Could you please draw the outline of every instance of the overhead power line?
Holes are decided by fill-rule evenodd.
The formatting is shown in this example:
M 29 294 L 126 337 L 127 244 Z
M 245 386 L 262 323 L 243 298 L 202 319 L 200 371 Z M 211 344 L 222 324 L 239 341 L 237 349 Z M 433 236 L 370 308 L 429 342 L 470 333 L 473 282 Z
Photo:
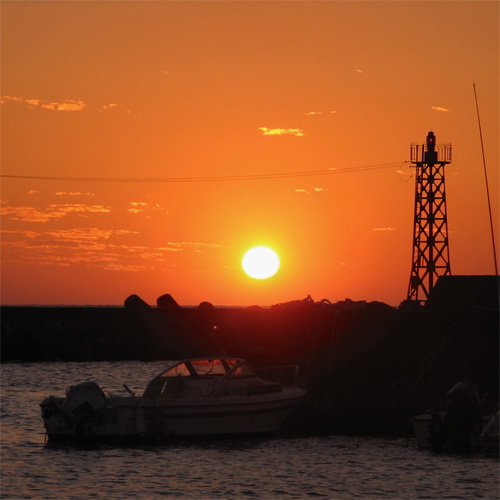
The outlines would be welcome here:
M 89 182 L 116 183 L 171 183 L 204 182 L 241 181 L 276 179 L 328 175 L 344 173 L 351 173 L 388 168 L 393 168 L 408 163 L 407 161 L 383 164 L 363 166 L 351 168 L 329 169 L 281 173 L 256 174 L 223 176 L 176 177 L 137 178 L 121 177 L 88 177 L 54 176 L 21 175 L 11 174 L 0 174 L 0 178 L 35 180 L 54 181 Z

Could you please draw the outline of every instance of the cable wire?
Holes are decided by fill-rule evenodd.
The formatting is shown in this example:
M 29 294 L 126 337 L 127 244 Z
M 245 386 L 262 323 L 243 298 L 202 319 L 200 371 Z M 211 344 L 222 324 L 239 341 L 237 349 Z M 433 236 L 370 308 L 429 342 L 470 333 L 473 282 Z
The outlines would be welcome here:
M 263 180 L 326 175 L 345 173 L 351 173 L 397 167 L 409 162 L 407 161 L 374 165 L 370 165 L 351 168 L 329 169 L 281 173 L 235 175 L 233 176 L 210 176 L 188 177 L 165 177 L 151 178 L 87 177 L 55 176 L 20 175 L 14 174 L 0 174 L 0 178 L 33 180 L 56 181 L 89 182 L 118 183 L 171 183 L 204 182 L 240 181 Z

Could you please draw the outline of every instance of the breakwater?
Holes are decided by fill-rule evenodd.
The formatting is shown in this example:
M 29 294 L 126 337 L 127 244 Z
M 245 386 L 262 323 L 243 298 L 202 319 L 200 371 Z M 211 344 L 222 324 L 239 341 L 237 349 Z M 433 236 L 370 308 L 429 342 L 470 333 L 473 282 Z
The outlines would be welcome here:
M 446 392 L 458 381 L 469 380 L 476 383 L 484 400 L 485 412 L 498 401 L 499 381 L 499 315 L 496 307 L 462 307 L 453 309 L 413 307 L 394 308 L 380 302 L 326 301 L 316 302 L 308 298 L 269 307 L 219 308 L 205 301 L 197 307 L 180 307 L 170 295 L 164 295 L 153 308 L 136 296 L 130 296 L 122 307 L 2 307 L 2 362 L 85 361 L 114 360 L 162 360 L 222 353 L 245 358 L 255 367 L 295 364 L 300 366 L 301 385 L 308 390 L 307 399 L 288 424 L 293 431 L 377 433 L 382 432 L 406 432 L 410 416 L 431 409 L 438 410 L 443 407 Z

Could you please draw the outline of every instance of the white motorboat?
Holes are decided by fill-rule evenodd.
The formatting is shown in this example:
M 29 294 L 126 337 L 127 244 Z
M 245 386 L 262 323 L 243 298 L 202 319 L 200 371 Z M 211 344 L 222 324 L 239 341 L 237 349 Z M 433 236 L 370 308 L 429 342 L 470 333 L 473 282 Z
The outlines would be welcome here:
M 137 396 L 124 384 L 130 395 L 124 396 L 107 395 L 96 382 L 84 382 L 67 389 L 65 397 L 50 396 L 41 402 L 42 416 L 47 435 L 49 440 L 76 438 L 165 438 L 175 436 L 203 436 L 228 434 L 271 433 L 280 429 L 286 417 L 305 394 L 304 390 L 298 387 L 298 366 L 266 369 L 266 375 L 259 376 L 245 360 L 237 358 L 218 357 L 202 359 L 190 359 L 167 363 L 165 370 L 151 380 L 141 396 Z M 287 387 L 271 377 L 279 369 L 287 368 L 291 370 L 292 382 Z

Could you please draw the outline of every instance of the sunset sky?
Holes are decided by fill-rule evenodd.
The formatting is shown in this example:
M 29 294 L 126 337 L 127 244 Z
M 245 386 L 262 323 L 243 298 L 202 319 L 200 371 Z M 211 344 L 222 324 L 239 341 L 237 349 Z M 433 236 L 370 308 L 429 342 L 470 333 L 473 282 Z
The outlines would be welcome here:
M 451 269 L 453 274 L 494 274 L 494 266 L 485 182 L 473 87 L 477 88 L 497 247 L 499 238 L 499 3 L 495 1 L 392 2 L 332 1 L 132 2 L 110 1 L 1 1 L 1 211 L 1 304 L 119 305 L 134 292 L 153 305 L 157 297 L 168 292 L 182 305 L 196 305 L 205 300 L 217 305 L 267 305 L 311 296 L 316 300 L 379 300 L 397 306 L 406 296 L 411 264 L 415 177 L 408 162 L 410 143 L 423 143 L 428 132 L 434 130 L 438 143 L 453 143 L 453 162 L 445 168 Z M 266 280 L 249 279 L 240 267 L 244 251 L 261 244 L 276 250 L 282 262 L 278 274 Z

